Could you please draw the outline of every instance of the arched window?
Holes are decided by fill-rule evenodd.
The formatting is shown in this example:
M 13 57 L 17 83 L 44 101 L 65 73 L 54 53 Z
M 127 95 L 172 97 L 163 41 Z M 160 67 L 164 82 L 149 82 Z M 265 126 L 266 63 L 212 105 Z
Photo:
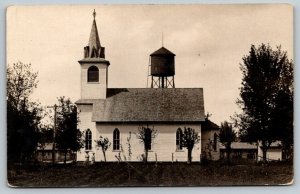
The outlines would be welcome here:
M 113 132 L 113 150 L 119 150 L 120 148 L 120 133 L 118 129 L 116 128 Z
M 178 128 L 176 134 L 176 146 L 177 150 L 182 150 L 182 138 L 183 134 L 181 128 Z
M 96 66 L 92 66 L 88 68 L 88 74 L 87 76 L 88 82 L 99 82 L 99 70 Z
M 87 129 L 85 133 L 85 149 L 87 150 L 91 150 L 92 148 L 92 133 L 90 129 Z
M 215 132 L 214 137 L 213 147 L 214 151 L 217 151 L 217 144 L 218 136 Z

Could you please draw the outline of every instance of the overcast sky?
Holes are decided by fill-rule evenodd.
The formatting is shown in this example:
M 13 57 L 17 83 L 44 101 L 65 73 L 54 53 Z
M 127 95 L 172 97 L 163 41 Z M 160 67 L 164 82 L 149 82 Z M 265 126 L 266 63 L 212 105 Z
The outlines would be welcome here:
M 52 105 L 57 102 L 56 98 L 63 95 L 71 98 L 73 102 L 79 99 L 80 93 L 80 67 L 78 60 L 83 59 L 83 47 L 87 46 L 93 18 L 92 13 L 94 8 L 97 12 L 96 20 L 102 46 L 106 47 L 106 59 L 110 61 L 108 76 L 108 86 L 112 88 L 145 88 L 147 81 L 147 69 L 149 62 L 149 55 L 162 46 L 162 31 L 164 35 L 164 46 L 176 54 L 175 63 L 175 84 L 177 88 L 188 88 L 195 87 L 204 89 L 204 95 L 205 111 L 212 114 L 211 120 L 219 124 L 240 110 L 235 103 L 239 95 L 239 88 L 241 84 L 241 72 L 238 65 L 242 62 L 242 57 L 248 54 L 251 44 L 258 45 L 262 43 L 268 43 L 274 48 L 279 45 L 288 52 L 289 59 L 293 59 L 293 18 L 292 7 L 288 5 L 266 5 L 151 5 L 119 6 L 115 5 L 69 6 L 27 6 L 9 7 L 7 14 L 7 63 L 11 64 L 20 61 L 24 63 L 31 63 L 34 70 L 39 72 L 39 83 L 31 98 L 40 102 L 44 105 Z

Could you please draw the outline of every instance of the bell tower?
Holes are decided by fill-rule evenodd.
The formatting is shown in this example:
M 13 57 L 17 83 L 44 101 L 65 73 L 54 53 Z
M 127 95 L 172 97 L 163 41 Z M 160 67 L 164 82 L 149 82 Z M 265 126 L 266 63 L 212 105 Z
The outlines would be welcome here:
M 108 67 L 111 63 L 105 59 L 105 48 L 101 46 L 97 27 L 95 17 L 96 19 L 96 13 L 94 9 L 93 16 L 93 21 L 89 39 L 88 45 L 84 47 L 84 58 L 79 61 L 81 68 L 81 99 L 106 99 L 107 85 Z

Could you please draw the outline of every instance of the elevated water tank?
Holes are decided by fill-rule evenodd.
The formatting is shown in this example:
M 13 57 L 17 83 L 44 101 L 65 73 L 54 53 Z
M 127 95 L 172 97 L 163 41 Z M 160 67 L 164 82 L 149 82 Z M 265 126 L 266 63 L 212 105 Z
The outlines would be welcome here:
M 163 47 L 161 47 L 161 48 L 151 54 L 150 53 L 151 61 L 151 75 L 154 76 L 159 77 L 163 77 L 174 76 L 175 74 L 175 54 Z

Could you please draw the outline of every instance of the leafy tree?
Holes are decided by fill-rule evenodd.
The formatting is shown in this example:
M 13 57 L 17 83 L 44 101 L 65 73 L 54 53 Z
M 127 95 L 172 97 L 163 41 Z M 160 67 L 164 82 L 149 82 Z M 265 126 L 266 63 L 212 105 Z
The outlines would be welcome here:
M 58 148 L 64 150 L 64 163 L 66 163 L 66 158 L 68 150 L 76 151 L 83 147 L 83 143 L 82 134 L 78 128 L 77 130 L 78 117 L 77 110 L 76 106 L 73 105 L 69 98 L 67 100 L 64 96 L 58 98 L 58 106 L 56 116 L 57 124 L 56 128 L 55 143 L 57 144 Z
M 96 144 L 96 146 L 100 147 L 102 151 L 104 158 L 105 163 L 106 161 L 106 152 L 109 147 L 110 147 L 111 143 L 110 143 L 108 138 L 106 136 L 105 138 L 101 136 L 100 136 L 98 140 L 95 140 Z
M 43 126 L 44 127 L 40 127 L 38 134 L 39 138 L 38 139 L 39 146 L 42 150 L 44 148 L 46 143 L 52 143 L 53 141 L 53 129 L 46 128 Z
M 230 125 L 227 121 L 223 121 L 225 122 L 221 123 L 221 128 L 218 136 L 221 143 L 221 144 L 225 146 L 227 158 L 228 163 L 230 163 L 231 146 L 232 142 L 234 142 L 237 136 L 237 133 L 233 130 L 232 125 Z
M 253 142 L 260 141 L 262 145 L 263 157 L 263 161 L 266 162 L 266 153 L 272 142 L 277 140 L 281 140 L 287 144 L 291 144 L 293 133 L 293 118 L 292 114 L 293 110 L 293 63 L 289 60 L 285 51 L 282 51 L 280 46 L 274 51 L 269 45 L 261 44 L 257 49 L 253 44 L 248 56 L 243 57 L 243 64 L 241 64 L 242 76 L 242 86 L 240 89 L 240 99 L 238 99 L 237 103 L 241 108 L 243 112 L 241 114 L 237 114 L 235 118 L 237 126 L 240 128 L 240 135 L 244 141 L 245 140 Z
M 292 154 L 293 148 L 292 149 L 293 143 L 293 95 L 280 91 L 276 99 L 275 100 L 275 109 L 273 113 L 272 112 L 273 118 L 273 125 L 272 127 L 278 131 L 279 131 L 279 136 L 278 140 L 281 140 L 282 144 L 283 152 L 283 157 L 286 159 L 292 159 L 293 153 Z
M 157 134 L 157 130 L 154 129 L 154 127 L 150 128 L 147 124 L 147 127 L 143 127 L 143 126 L 138 128 L 138 132 L 136 134 L 137 139 L 141 140 L 140 141 L 144 146 L 145 156 L 143 158 L 144 162 L 148 162 L 148 151 L 151 150 L 153 139 L 156 138 Z
M 33 91 L 37 86 L 37 77 L 38 73 L 32 71 L 31 64 L 24 64 L 19 62 L 12 65 L 8 65 L 7 70 L 7 136 L 8 160 L 15 160 L 23 162 L 26 159 L 30 159 L 37 147 L 38 139 L 38 134 L 41 117 L 41 112 L 42 110 L 39 105 L 35 102 L 30 102 L 29 98 Z
M 187 148 L 188 152 L 188 163 L 191 163 L 192 161 L 192 151 L 194 147 L 195 144 L 199 143 L 200 139 L 198 132 L 197 132 L 192 128 L 188 128 L 184 127 L 184 131 L 182 137 L 182 146 Z
M 38 81 L 37 78 L 38 74 L 37 72 L 33 72 L 31 68 L 31 64 L 23 64 L 22 62 L 18 62 L 8 66 L 7 69 L 7 99 L 10 104 L 8 104 L 19 111 L 22 107 L 23 109 L 24 102 L 28 102 L 28 98 L 33 92 L 33 91 L 37 86 Z

